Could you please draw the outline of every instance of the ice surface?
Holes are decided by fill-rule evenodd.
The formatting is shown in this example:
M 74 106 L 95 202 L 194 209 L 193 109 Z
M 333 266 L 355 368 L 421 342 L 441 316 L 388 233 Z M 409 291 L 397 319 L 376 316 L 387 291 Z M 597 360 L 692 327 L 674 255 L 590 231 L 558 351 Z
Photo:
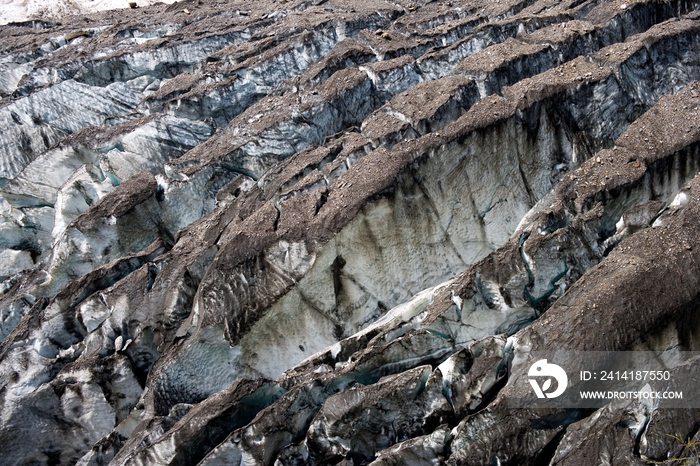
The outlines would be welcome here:
M 164 0 L 160 2 L 153 0 L 3 0 L 0 10 L 0 25 L 12 22 L 20 22 L 35 19 L 59 19 L 64 15 L 82 14 L 115 9 L 129 8 L 129 2 L 135 3 L 140 7 L 160 3 L 172 4 L 175 0 Z

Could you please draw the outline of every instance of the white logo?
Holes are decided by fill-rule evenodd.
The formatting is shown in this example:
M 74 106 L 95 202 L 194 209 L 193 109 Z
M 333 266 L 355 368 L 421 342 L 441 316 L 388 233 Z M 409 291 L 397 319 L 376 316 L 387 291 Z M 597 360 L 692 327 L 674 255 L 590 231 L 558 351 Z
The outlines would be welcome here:
M 531 378 L 529 381 L 535 392 L 538 398 L 555 398 L 563 394 L 567 386 L 568 380 L 566 373 L 561 367 L 555 364 L 549 364 L 546 359 L 541 359 L 534 363 L 530 368 L 528 374 L 529 377 L 547 377 L 541 387 L 537 380 Z M 547 393 L 552 385 L 552 379 L 557 380 L 557 387 L 553 392 Z

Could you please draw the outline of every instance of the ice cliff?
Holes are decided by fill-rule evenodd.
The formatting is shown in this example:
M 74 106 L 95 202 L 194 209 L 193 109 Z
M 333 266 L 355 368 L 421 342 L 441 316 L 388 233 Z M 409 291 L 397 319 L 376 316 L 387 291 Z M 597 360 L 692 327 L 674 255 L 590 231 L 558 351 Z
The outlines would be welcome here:
M 184 0 L 177 3 L 52 19 L 47 17 L 0 26 L 0 464 L 65 464 L 96 465 L 425 465 L 522 465 L 645 464 L 688 453 L 668 433 L 699 441 L 700 409 L 670 411 L 638 402 L 592 410 L 512 409 L 508 366 L 514 355 L 534 349 L 700 351 L 700 2 L 688 0 L 257 0 Z

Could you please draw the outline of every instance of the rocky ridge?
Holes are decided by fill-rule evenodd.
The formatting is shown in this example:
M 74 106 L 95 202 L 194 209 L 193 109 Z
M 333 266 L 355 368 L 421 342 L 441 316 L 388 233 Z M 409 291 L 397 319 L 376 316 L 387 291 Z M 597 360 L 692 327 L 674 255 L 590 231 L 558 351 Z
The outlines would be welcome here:
M 642 464 L 687 454 L 667 433 L 697 440 L 698 410 L 678 414 L 639 402 L 588 410 L 513 409 L 512 359 L 532 350 L 651 350 L 669 353 L 698 349 L 698 222 L 700 218 L 700 3 L 691 1 L 382 1 L 186 1 L 53 21 L 30 21 L 0 27 L 0 408 L 0 442 L 4 464 L 566 464 L 599 463 Z M 697 371 L 691 362 L 673 370 Z

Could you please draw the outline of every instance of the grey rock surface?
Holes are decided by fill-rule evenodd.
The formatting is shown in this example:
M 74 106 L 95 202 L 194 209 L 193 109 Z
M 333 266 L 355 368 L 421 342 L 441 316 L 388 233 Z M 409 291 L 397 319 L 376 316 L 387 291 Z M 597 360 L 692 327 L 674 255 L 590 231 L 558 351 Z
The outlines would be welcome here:
M 172 4 L 0 26 L 0 464 L 161 465 L 361 465 L 520 465 L 645 464 L 686 457 L 693 452 L 666 434 L 697 442 L 699 409 L 676 410 L 629 400 L 590 410 L 514 409 L 508 402 L 518 395 L 511 361 L 533 350 L 678 352 L 700 350 L 700 234 L 700 2 L 683 0 L 362 0 L 185 0 Z M 693 359 L 673 368 L 674 373 L 697 378 L 698 362 Z

